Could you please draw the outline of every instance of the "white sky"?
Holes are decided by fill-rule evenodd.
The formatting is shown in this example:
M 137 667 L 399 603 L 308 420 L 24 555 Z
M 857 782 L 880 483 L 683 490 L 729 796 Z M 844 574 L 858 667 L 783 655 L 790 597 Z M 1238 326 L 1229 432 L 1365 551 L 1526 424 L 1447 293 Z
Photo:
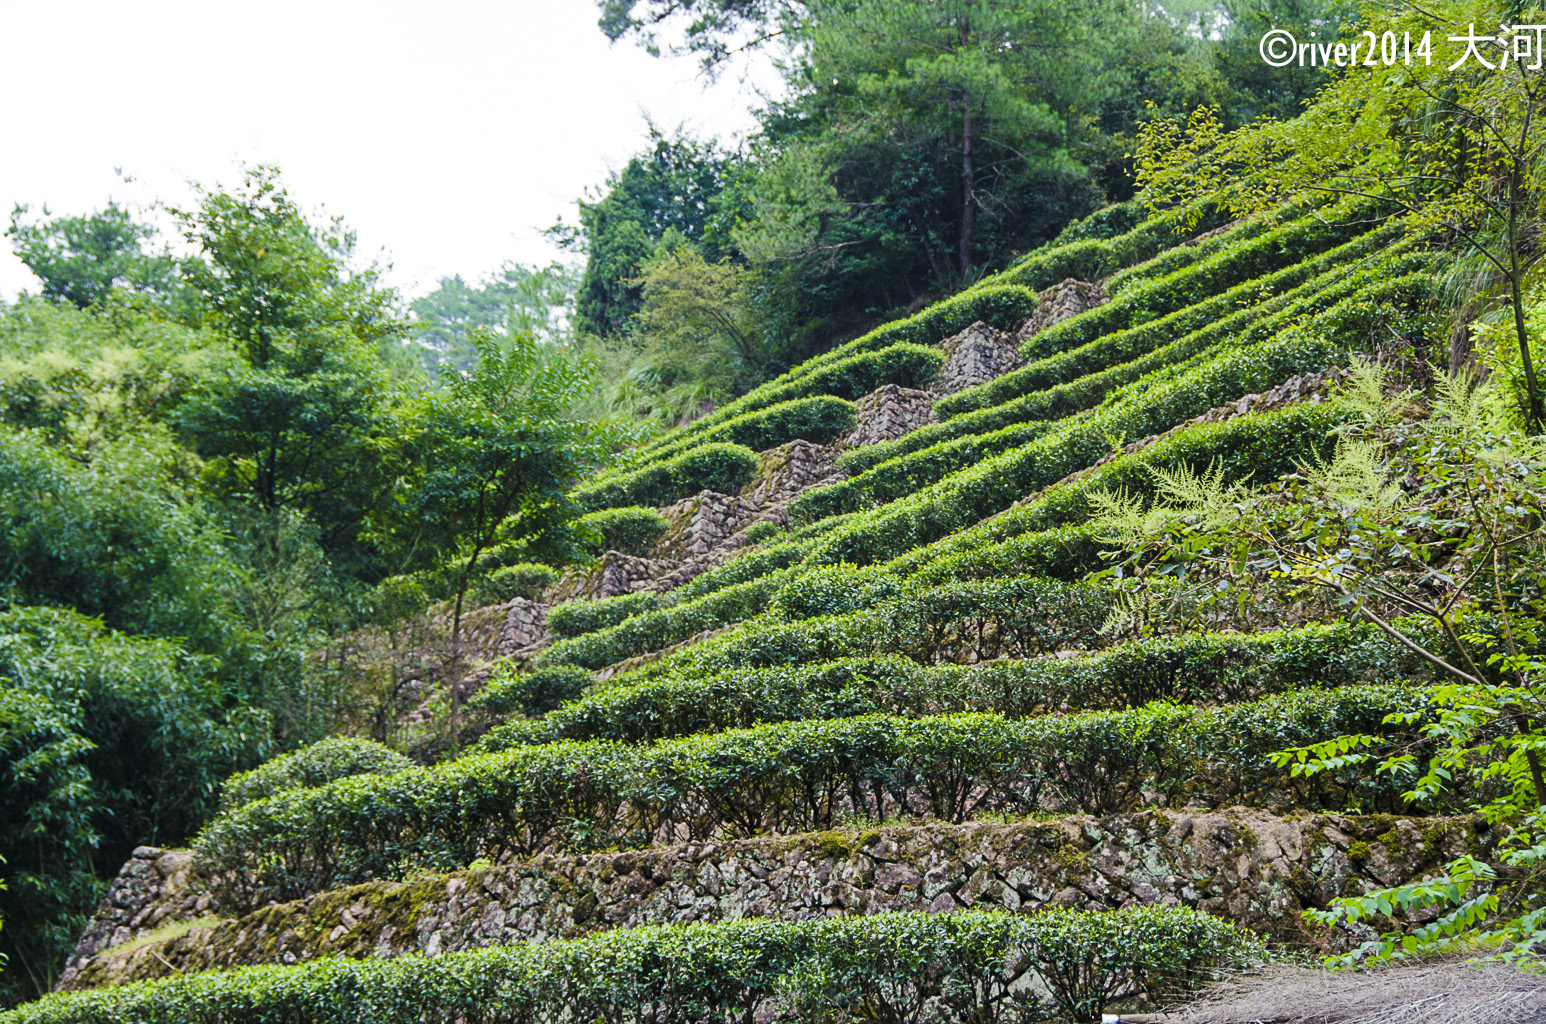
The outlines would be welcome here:
M 82 214 L 108 201 L 186 200 L 188 179 L 209 184 L 238 181 L 240 161 L 279 163 L 292 196 L 308 210 L 321 205 L 357 230 L 363 256 L 385 249 L 395 268 L 389 279 L 411 295 L 430 290 L 441 275 L 477 278 L 507 259 L 541 264 L 558 255 L 539 233 L 560 214 L 573 223 L 575 199 L 643 146 L 645 112 L 665 129 L 684 122 L 699 135 L 726 136 L 749 127 L 753 90 L 733 73 L 707 88 L 693 59 L 652 58 L 629 42 L 611 46 L 599 29 L 593 0 L 444 0 L 440 3 L 342 0 L 123 0 L 87 3 L 68 0 L 0 0 L 0 212 L 8 217 L 12 203 L 48 204 L 53 213 Z M 37 289 L 36 278 L 0 243 L 0 297 Z M 777 79 L 765 62 L 752 66 L 752 82 L 771 88 Z M 126 184 L 114 175 L 118 166 L 135 180 Z

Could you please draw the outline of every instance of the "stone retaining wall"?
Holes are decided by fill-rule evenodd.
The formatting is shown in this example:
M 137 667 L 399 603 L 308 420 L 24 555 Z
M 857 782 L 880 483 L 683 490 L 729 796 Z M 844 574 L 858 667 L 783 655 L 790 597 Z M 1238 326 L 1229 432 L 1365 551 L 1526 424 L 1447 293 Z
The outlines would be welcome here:
M 1233 919 L 1288 945 L 1321 948 L 1325 938 L 1304 925 L 1299 912 L 1341 894 L 1411 879 L 1462 851 L 1487 852 L 1487 834 L 1478 820 L 1308 814 L 1284 819 L 1256 810 L 1235 808 L 1213 812 L 1142 812 L 1098 818 L 1080 816 L 1045 822 L 902 826 L 580 856 L 549 856 L 399 882 L 365 884 L 283 904 L 118 951 L 103 947 L 145 936 L 151 927 L 209 912 L 188 869 L 190 854 L 141 849 L 120 876 L 60 982 L 60 989 L 79 989 L 180 972 L 335 955 L 388 957 L 579 935 L 611 927 L 756 916 L 797 919 L 911 909 L 946 911 L 961 907 L 997 907 L 1022 912 L 1048 906 L 1118 907 L 1134 903 L 1185 904 Z

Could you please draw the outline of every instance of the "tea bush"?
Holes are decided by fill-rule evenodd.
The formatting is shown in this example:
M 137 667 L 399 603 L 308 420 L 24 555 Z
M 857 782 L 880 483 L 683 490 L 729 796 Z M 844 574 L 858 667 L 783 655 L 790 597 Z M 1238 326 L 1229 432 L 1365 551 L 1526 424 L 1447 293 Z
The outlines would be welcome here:
M 669 524 L 665 517 L 653 509 L 639 506 L 626 506 L 604 509 L 578 517 L 574 523 L 583 536 L 594 535 L 597 539 L 587 543 L 593 553 L 599 554 L 609 549 L 633 555 L 641 555 L 667 531 Z
M 342 1024 L 421 1024 L 426 1020 L 568 1024 L 576 1020 L 692 1024 L 713 1021 L 803 1022 L 852 1012 L 861 998 L 866 1012 L 910 1021 L 926 1010 L 961 1024 L 1009 1012 L 1025 1020 L 1057 1015 L 1096 1020 L 1105 1009 L 1142 994 L 1159 1001 L 1183 995 L 1222 971 L 1237 970 L 1264 959 L 1262 943 L 1247 932 L 1197 910 L 1163 907 L 1131 907 L 1112 911 L 1045 910 L 1023 915 L 977 910 L 943 914 L 911 912 L 793 922 L 756 918 L 611 930 L 581 938 L 384 960 L 325 958 L 290 966 L 265 966 L 181 976 L 77 993 L 56 994 L 0 1017 L 7 1024 L 117 1024 L 124 1021 L 154 1021 L 158 1024 L 269 1024 L 276 1021 L 327 1021 Z

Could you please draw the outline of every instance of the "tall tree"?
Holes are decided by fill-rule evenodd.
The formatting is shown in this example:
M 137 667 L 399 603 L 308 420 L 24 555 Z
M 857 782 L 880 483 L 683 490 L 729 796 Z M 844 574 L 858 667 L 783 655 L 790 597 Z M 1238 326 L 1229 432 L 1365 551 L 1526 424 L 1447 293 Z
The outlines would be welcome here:
M 52 217 L 46 205 L 41 211 L 41 218 L 32 218 L 29 205 L 14 207 L 6 234 L 18 258 L 42 281 L 42 294 L 48 298 L 72 303 L 81 308 L 104 301 L 116 286 L 142 293 L 156 293 L 169 301 L 178 287 L 176 263 L 169 255 L 146 247 L 156 236 L 155 226 L 137 219 L 134 211 L 111 200 L 102 210 L 82 216 Z
M 1080 113 L 1090 114 L 1112 82 L 1098 35 L 1125 15 L 1125 4 L 1098 1 L 1070 4 L 1030 0 L 948 0 L 927 4 L 899 4 L 884 0 L 859 0 L 824 7 L 811 35 L 810 76 L 839 121 L 864 124 L 873 135 L 949 152 L 949 170 L 942 175 L 955 212 L 951 255 L 956 279 L 970 279 L 974 268 L 979 216 L 993 216 L 1022 200 L 1013 187 L 1037 168 L 1071 167 L 1066 150 L 1077 134 Z
M 394 384 L 381 354 L 399 347 L 405 327 L 396 314 L 396 294 L 381 285 L 379 268 L 353 265 L 354 237 L 337 219 L 318 229 L 289 197 L 273 167 L 256 167 L 236 191 L 204 191 L 198 208 L 178 213 L 188 239 L 199 247 L 202 258 L 189 263 L 188 277 L 201 296 L 210 326 L 231 338 L 243 358 L 242 364 L 212 378 L 190 398 L 180 417 L 182 428 L 199 453 L 212 461 L 209 479 L 228 495 L 246 495 L 270 515 L 285 507 L 306 513 L 318 527 L 323 547 L 357 573 L 370 574 L 369 555 L 359 547 L 359 527 L 374 502 L 383 499 L 392 478 Z
M 622 171 L 611 177 L 601 198 L 580 204 L 580 231 L 573 243 L 585 250 L 587 260 L 575 303 L 579 325 L 599 335 L 621 334 L 643 302 L 637 279 L 641 267 L 669 231 L 694 242 L 708 260 L 715 261 L 725 254 L 729 236 L 716 203 L 728 172 L 728 158 L 711 143 L 702 143 L 682 135 L 668 136 L 650 125 L 651 149 L 631 159 Z
M 572 268 L 556 262 L 540 268 L 507 262 L 481 282 L 470 284 L 458 276 L 441 279 L 437 288 L 409 304 L 415 319 L 414 332 L 420 344 L 426 346 L 425 361 L 431 369 L 447 365 L 463 371 L 470 368 L 478 357 L 471 337 L 477 327 L 510 334 L 529 333 L 541 344 L 562 344 L 569 328 L 565 315 L 578 286 L 578 276 Z
M 575 482 L 602 462 L 625 437 L 614 424 L 577 418 L 569 411 L 594 385 L 591 365 L 583 360 L 544 358 L 530 334 L 505 338 L 479 330 L 472 336 L 479 359 L 470 370 L 445 372 L 441 390 L 428 396 L 411 448 L 410 471 L 399 480 L 399 501 L 388 506 L 378 524 L 408 568 L 449 578 L 452 608 L 450 687 L 452 743 L 456 741 L 461 700 L 462 618 L 468 593 L 482 570 L 482 555 L 497 544 L 517 544 L 561 531 L 580 510 L 568 496 Z

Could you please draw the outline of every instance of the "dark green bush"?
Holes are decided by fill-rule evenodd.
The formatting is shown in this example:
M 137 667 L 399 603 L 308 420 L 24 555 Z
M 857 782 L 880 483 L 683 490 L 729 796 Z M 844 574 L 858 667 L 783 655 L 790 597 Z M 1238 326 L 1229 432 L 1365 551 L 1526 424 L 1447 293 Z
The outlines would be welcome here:
M 750 480 L 758 465 L 756 454 L 743 446 L 724 443 L 709 443 L 689 450 L 666 461 L 654 463 L 594 485 L 576 490 L 573 495 L 577 502 L 593 510 L 634 505 L 665 506 L 707 490 L 723 493 L 736 493 Z
M 786 531 L 784 527 L 775 522 L 766 520 L 755 523 L 746 529 L 744 536 L 748 543 L 757 544 L 777 537 Z
M 985 283 L 1014 283 L 1041 290 L 1068 278 L 1093 282 L 1119 269 L 1151 258 L 1186 238 L 1222 225 L 1229 219 L 1228 211 L 1205 201 L 1144 218 L 1129 230 L 1108 236 L 1105 232 L 1127 218 L 1123 213 L 1114 214 L 1115 222 L 1109 226 L 1094 220 L 1101 212 L 1092 215 L 1090 228 L 1081 230 L 1079 223 L 1072 225 L 1052 244 L 1022 256 L 1003 272 L 987 279 Z M 1186 222 L 1196 212 L 1196 223 L 1188 226 Z
M 1097 540 L 1083 524 L 1027 533 L 1017 532 L 1011 525 L 992 520 L 912 551 L 885 564 L 894 571 L 907 574 L 920 585 L 935 585 L 957 579 L 981 579 L 1029 574 L 1075 581 L 1106 566 L 1101 555 L 1112 546 Z
M 919 593 L 889 571 L 838 566 L 776 572 L 698 599 L 625 620 L 614 627 L 560 642 L 538 656 L 541 665 L 572 664 L 594 669 L 667 647 L 705 630 L 740 624 L 644 668 L 654 675 L 689 665 L 696 671 L 817 659 L 898 652 L 921 662 L 1036 654 L 1092 639 L 1111 610 L 1109 592 L 1097 586 L 1036 578 L 955 583 Z
M 794 582 L 783 585 L 770 605 L 780 617 L 792 620 L 842 614 L 872 607 L 882 602 L 900 597 L 907 588 L 904 580 L 897 576 L 874 568 L 859 569 L 847 566 L 824 566 L 812 572 L 802 574 Z
M 655 610 L 673 601 L 674 595 L 664 595 L 651 591 L 642 591 L 598 600 L 573 600 L 555 606 L 547 613 L 547 625 L 554 636 L 566 638 L 593 632 L 616 624 L 631 616 Z
M 1156 330 L 1152 324 L 1103 338 L 1077 351 L 1055 355 L 999 379 L 1003 386 L 983 385 L 995 404 L 922 427 L 894 440 L 848 450 L 837 464 L 855 478 L 885 462 L 971 435 L 987 435 L 1027 421 L 1048 421 L 1082 412 L 1148 375 L 1160 372 L 1173 376 L 1227 348 L 1242 348 L 1265 340 L 1308 315 L 1313 319 L 1297 329 L 1333 328 L 1339 314 L 1334 307 L 1346 303 L 1352 306 L 1372 298 L 1410 307 L 1415 303 L 1401 299 L 1403 292 L 1415 298 L 1432 283 L 1420 268 L 1428 261 L 1425 253 L 1398 253 L 1399 246 L 1389 248 L 1378 262 L 1351 273 L 1339 266 L 1288 291 L 1235 310 L 1208 325 L 1124 362 L 1110 363 L 1129 354 L 1112 351 Z M 887 468 L 892 477 L 906 472 L 904 464 Z M 849 486 L 861 488 L 869 485 L 857 478 Z M 1170 334 L 1156 334 L 1152 340 L 1161 341 Z M 1085 376 L 1066 379 L 1074 371 Z
M 364 774 L 391 774 L 414 766 L 414 761 L 372 740 L 339 736 L 329 738 L 271 760 L 256 769 L 231 776 L 220 787 L 220 808 L 224 811 L 286 791 L 323 785 L 341 778 Z
M 520 563 L 496 569 L 478 583 L 477 595 L 483 603 L 502 603 L 518 598 L 529 600 L 539 600 L 543 592 L 558 579 L 559 573 L 551 567 L 537 563 Z
M 290 966 L 273 965 L 203 973 L 51 996 L 5 1016 L 8 1024 L 118 1024 L 129 1020 L 171 1024 L 270 1024 L 277 1021 L 419 1024 L 427 1020 L 556 1024 L 595 1020 L 685 1024 L 735 1020 L 781 1024 L 844 1017 L 857 1010 L 887 1020 L 916 1020 L 926 1010 L 960 1024 L 1014 1014 L 1016 1019 L 1099 1019 L 1102 1010 L 1142 995 L 1159 1002 L 1180 996 L 1225 970 L 1242 968 L 1265 957 L 1263 945 L 1246 931 L 1195 909 L 1134 906 L 1112 911 L 1043 910 L 1023 915 L 984 911 L 937 914 L 910 912 L 792 922 L 753 918 L 698 924 L 615 929 L 581 938 L 385 960 L 325 958 Z
M 1392 775 L 1372 775 L 1359 766 L 1297 778 L 1271 765 L 1268 753 L 1349 733 L 1387 733 L 1386 716 L 1423 710 L 1428 694 L 1417 688 L 1359 686 L 1276 695 L 1248 704 L 1201 710 L 1163 702 L 1135 709 L 1013 720 L 989 713 L 909 718 L 880 714 L 833 720 L 784 722 L 633 747 L 606 741 L 562 741 L 478 755 L 388 775 L 352 776 L 318 788 L 288 791 L 220 814 L 197 838 L 197 859 L 226 907 L 239 910 L 373 878 L 395 878 L 416 867 L 449 868 L 500 850 L 524 857 L 549 846 L 582 849 L 648 844 L 664 836 L 700 841 L 830 829 L 839 815 L 916 816 L 959 822 L 986 811 L 1020 814 L 1052 809 L 1106 813 L 1128 809 L 1149 793 L 1168 803 L 1246 803 L 1272 808 L 1398 810 L 1407 781 Z
M 1128 233 L 1144 222 L 1149 217 L 1149 211 L 1141 200 L 1134 199 L 1124 202 L 1110 204 L 1081 219 L 1072 222 L 1065 226 L 1046 248 L 1051 249 L 1086 240 L 1105 240 Z M 1017 260 L 1011 265 L 1021 265 L 1030 257 L 1034 257 L 1036 250 Z
M 764 722 L 838 718 L 881 712 L 917 716 L 970 712 L 996 712 L 1020 718 L 1056 710 L 1075 711 L 1129 707 L 1160 699 L 1207 703 L 1247 700 L 1286 690 L 1425 676 L 1428 667 L 1374 627 L 1316 626 L 1251 634 L 1221 633 L 1143 638 L 1074 658 L 987 661 L 976 665 L 925 665 L 897 654 L 844 658 L 814 663 L 717 672 L 675 674 L 600 687 L 548 716 L 551 739 L 607 739 L 635 742 L 750 727 Z
M 1206 200 L 1153 216 L 1110 241 L 1080 241 L 1043 248 L 1022 258 L 1009 270 L 986 279 L 950 299 L 949 313 L 930 307 L 912 317 L 884 324 L 860 337 L 810 359 L 712 413 L 639 450 L 632 464 L 663 458 L 702 440 L 703 436 L 728 421 L 800 394 L 843 393 L 809 386 L 809 379 L 838 364 L 905 341 L 933 346 L 979 320 L 1003 330 L 1017 329 L 1036 304 L 1018 290 L 1034 293 L 1067 278 L 1093 281 L 1116 269 L 1152 257 L 1183 238 L 1222 225 L 1229 213 Z M 925 322 L 932 326 L 926 331 L 918 325 Z
M 721 437 L 759 452 L 799 439 L 818 444 L 828 444 L 852 430 L 856 423 L 856 408 L 852 402 L 829 395 L 815 395 L 781 403 L 731 420 L 708 434 L 706 438 L 717 439 Z
M 123 634 L 68 609 L 14 605 L 0 609 L 0 872 L 6 887 L 0 890 L 0 958 L 7 963 L 0 981 L 0 1006 L 49 986 L 75 946 L 113 876 L 138 845 L 183 843 L 218 806 L 221 780 L 258 764 L 272 751 L 273 723 L 263 711 L 238 705 L 218 679 L 215 660 L 192 654 L 178 641 Z M 159 556 L 129 546 L 111 559 L 130 562 Z
M 482 690 L 466 701 L 469 708 L 497 715 L 506 715 L 517 712 L 530 716 L 540 716 L 579 696 L 595 679 L 590 672 L 568 665 L 541 668 L 529 673 L 519 673 L 503 665 L 497 666 Z
M 933 379 L 944 357 L 937 350 L 917 344 L 896 343 L 902 339 L 889 339 L 884 342 L 843 352 L 842 358 L 831 358 L 836 352 L 805 362 L 798 373 L 792 372 L 758 388 L 701 419 L 635 451 L 624 466 L 597 479 L 608 486 L 620 475 L 640 472 L 633 467 L 649 467 L 702 444 L 729 422 L 748 419 L 748 414 L 796 399 L 812 396 L 835 396 L 842 399 L 856 399 L 888 383 L 911 388 L 921 387 Z
M 578 517 L 574 523 L 583 536 L 595 535 L 596 539 L 587 542 L 592 552 L 599 555 L 609 549 L 634 555 L 642 555 L 669 527 L 668 520 L 654 509 L 638 506 L 625 506 L 604 509 Z
M 684 600 L 625 618 L 614 625 L 559 641 L 540 654 L 536 661 L 541 666 L 567 664 L 596 669 L 685 640 L 697 633 L 741 621 L 761 613 L 791 575 L 792 570 L 784 570 L 719 589 L 696 599 Z
M 1393 242 L 1403 230 L 1397 221 L 1364 233 L 1361 224 L 1328 225 L 1310 216 L 1198 264 L 1134 290 L 1120 298 L 1055 325 L 1029 338 L 1021 350 L 1033 363 L 987 383 L 947 396 L 934 406 L 937 419 L 944 421 L 974 410 L 996 405 L 1020 396 L 1132 358 L 1204 328 L 1217 321 Z
M 808 562 L 872 564 L 950 536 L 1091 464 L 1110 451 L 1114 441 L 1157 433 L 1246 392 L 1262 391 L 1298 373 L 1324 369 L 1345 356 L 1345 350 L 1317 337 L 1276 342 L 1224 356 L 1170 381 L 1135 390 L 1131 399 L 1099 410 L 1029 444 L 989 459 L 905 498 L 857 516 L 825 538 L 807 558 Z M 1211 458 L 1241 449 L 1231 468 L 1245 463 L 1245 439 L 1258 433 L 1276 434 L 1280 441 L 1273 447 L 1267 437 L 1250 442 L 1251 453 L 1275 450 L 1281 461 L 1244 466 L 1253 474 L 1285 471 L 1308 439 L 1324 436 L 1333 423 L 1328 412 L 1292 407 L 1282 412 L 1223 424 L 1205 424 L 1184 428 L 1167 441 L 1174 451 L 1184 448 L 1205 467 Z M 1153 456 L 1141 451 L 1106 464 L 1107 475 Z M 1013 511 L 1018 517 L 1041 502 Z

